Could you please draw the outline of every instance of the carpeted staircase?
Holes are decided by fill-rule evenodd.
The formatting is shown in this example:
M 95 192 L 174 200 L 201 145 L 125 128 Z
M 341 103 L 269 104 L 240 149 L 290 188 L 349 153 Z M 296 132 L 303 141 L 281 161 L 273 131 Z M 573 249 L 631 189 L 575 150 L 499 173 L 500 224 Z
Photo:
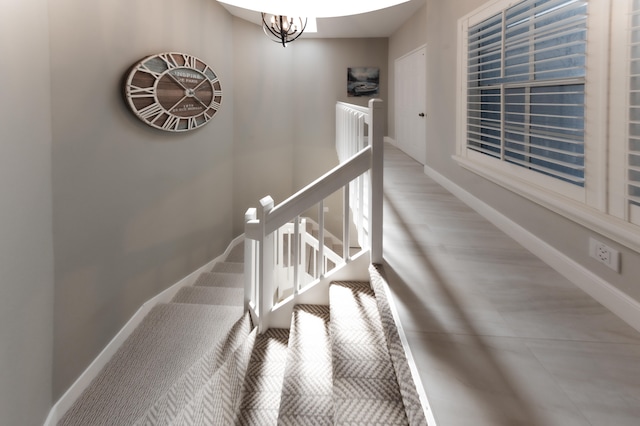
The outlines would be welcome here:
M 290 329 L 271 329 L 258 336 L 249 315 L 243 312 L 242 248 L 242 243 L 210 272 L 203 273 L 193 286 L 181 289 L 170 303 L 154 307 L 144 320 L 60 421 L 59 425 L 335 425 L 355 424 L 427 425 L 383 287 L 384 279 L 376 267 L 370 267 L 371 282 L 333 282 L 330 288 L 330 306 L 298 305 L 294 308 Z

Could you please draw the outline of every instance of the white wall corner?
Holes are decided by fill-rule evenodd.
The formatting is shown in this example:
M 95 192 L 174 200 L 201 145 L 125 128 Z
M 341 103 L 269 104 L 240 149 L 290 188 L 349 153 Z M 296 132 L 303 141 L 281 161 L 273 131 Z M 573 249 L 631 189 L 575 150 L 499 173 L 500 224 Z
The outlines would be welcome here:
M 640 332 L 640 302 L 632 298 L 608 282 L 521 226 L 428 166 L 424 166 L 424 173 L 442 186 L 490 222 L 512 238 L 612 312 L 632 327 Z

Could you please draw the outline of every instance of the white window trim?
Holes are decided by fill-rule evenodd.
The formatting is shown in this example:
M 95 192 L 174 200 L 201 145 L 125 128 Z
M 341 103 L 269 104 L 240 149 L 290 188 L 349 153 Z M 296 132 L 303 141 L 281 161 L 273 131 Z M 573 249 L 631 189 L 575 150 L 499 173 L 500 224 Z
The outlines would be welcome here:
M 624 141 L 624 143 L 613 144 L 610 149 L 609 167 L 611 171 L 611 178 L 609 208 L 612 215 L 640 226 L 640 206 L 630 206 L 627 200 L 627 187 L 626 176 L 628 164 L 628 149 L 629 133 L 628 128 L 630 81 L 629 70 L 630 64 L 629 39 L 630 17 L 632 12 L 631 1 L 613 1 L 611 20 L 612 24 L 611 35 L 611 85 L 610 90 L 611 98 L 617 102 L 610 102 L 610 131 L 609 140 L 614 141 Z
M 620 164 L 627 158 L 618 151 L 626 146 L 609 147 L 609 138 L 620 138 L 619 131 L 625 131 L 626 123 L 618 125 L 615 135 L 610 120 L 615 113 L 618 120 L 626 118 L 628 111 L 617 112 L 609 108 L 610 96 L 620 96 L 615 93 L 609 93 L 609 68 L 627 68 L 625 48 L 619 48 L 617 54 L 625 63 L 616 63 L 616 52 L 612 52 L 611 62 L 609 56 L 610 44 L 627 45 L 627 41 L 616 41 L 616 37 L 627 37 L 626 24 L 610 39 L 611 8 L 620 7 L 620 0 L 589 0 L 589 6 L 587 45 L 587 74 L 585 84 L 586 97 L 585 102 L 585 189 L 530 171 L 478 153 L 466 147 L 467 99 L 466 69 L 467 53 L 467 29 L 507 8 L 520 2 L 511 0 L 494 0 L 458 20 L 457 112 L 456 153 L 453 158 L 460 166 L 577 223 L 636 251 L 640 251 L 640 227 L 628 222 L 629 215 L 620 214 L 620 207 L 613 208 L 613 200 L 620 197 L 611 191 L 614 184 L 618 193 L 625 190 L 624 184 L 619 184 L 620 179 L 624 180 L 624 168 Z M 628 90 L 628 85 L 623 82 L 617 91 Z

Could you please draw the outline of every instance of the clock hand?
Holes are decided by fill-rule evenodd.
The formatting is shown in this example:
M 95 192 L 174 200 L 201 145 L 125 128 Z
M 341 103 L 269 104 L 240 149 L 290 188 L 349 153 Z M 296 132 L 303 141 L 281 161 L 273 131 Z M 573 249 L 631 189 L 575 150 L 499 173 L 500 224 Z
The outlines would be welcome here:
M 192 95 L 200 104 L 206 108 L 210 107 L 204 102 L 199 99 L 196 95 L 196 91 L 204 84 L 209 82 L 210 84 L 209 80 L 204 80 L 201 82 L 192 89 Z
M 173 109 L 185 100 L 188 96 L 186 95 L 183 97 L 177 102 L 169 108 L 168 107 L 167 111 L 172 112 Z
M 190 96 L 193 98 L 203 106 L 203 107 L 208 108 L 209 106 L 199 99 L 194 93 Z
M 181 83 L 183 82 L 181 82 L 169 72 L 168 74 L 172 80 L 178 84 L 180 86 L 186 91 L 190 90 Z
M 179 85 L 188 93 L 190 97 L 195 98 L 196 101 L 200 103 L 203 107 L 208 108 L 208 105 L 202 101 L 195 95 L 195 91 L 203 84 L 209 80 L 204 80 L 192 89 L 190 89 L 185 86 L 175 77 L 169 72 L 168 74 L 171 78 L 174 81 Z M 186 98 L 181 98 L 180 102 L 185 99 Z M 173 108 L 178 104 L 176 104 L 171 108 Z

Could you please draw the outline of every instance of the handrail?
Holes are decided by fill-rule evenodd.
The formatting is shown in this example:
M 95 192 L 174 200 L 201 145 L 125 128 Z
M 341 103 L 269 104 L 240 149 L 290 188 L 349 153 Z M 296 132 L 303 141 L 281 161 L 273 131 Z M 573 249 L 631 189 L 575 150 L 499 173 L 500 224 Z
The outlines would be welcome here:
M 368 145 L 365 125 L 371 125 L 369 108 L 362 107 L 341 102 L 337 102 L 336 107 L 336 151 L 340 162 L 344 162 L 349 158 Z
M 369 109 L 368 107 L 360 106 L 339 101 L 335 104 L 339 107 L 356 112 L 358 112 L 362 113 L 366 115 L 368 120 Z
M 314 252 L 313 260 L 318 269 L 316 278 L 324 277 L 328 262 L 336 263 L 338 256 L 325 246 L 324 211 L 324 200 L 342 188 L 344 197 L 343 224 L 343 262 L 350 261 L 350 216 L 354 217 L 362 250 L 369 249 L 372 264 L 382 262 L 382 202 L 383 123 L 385 113 L 382 101 L 378 99 L 371 99 L 367 108 L 338 103 L 336 107 L 336 141 L 340 164 L 278 205 L 268 196 L 261 199 L 258 209 L 249 209 L 245 216 L 245 307 L 251 312 L 261 334 L 269 328 L 269 314 L 284 292 L 275 279 L 276 264 L 280 269 L 293 267 L 294 282 L 292 286 L 294 299 L 299 294 L 300 288 L 301 265 L 303 243 L 305 230 L 300 230 L 301 216 L 313 206 L 318 204 L 318 248 L 311 248 Z M 282 252 L 284 244 L 275 236 L 286 226 L 284 232 L 294 237 L 287 240 L 286 254 Z M 368 136 L 366 142 L 364 124 L 368 125 Z
M 296 216 L 307 210 L 338 190 L 343 187 L 347 183 L 369 170 L 371 158 L 371 147 L 366 147 L 346 162 L 337 166 L 284 201 L 268 213 L 266 217 L 266 232 L 272 232 L 279 228 Z

